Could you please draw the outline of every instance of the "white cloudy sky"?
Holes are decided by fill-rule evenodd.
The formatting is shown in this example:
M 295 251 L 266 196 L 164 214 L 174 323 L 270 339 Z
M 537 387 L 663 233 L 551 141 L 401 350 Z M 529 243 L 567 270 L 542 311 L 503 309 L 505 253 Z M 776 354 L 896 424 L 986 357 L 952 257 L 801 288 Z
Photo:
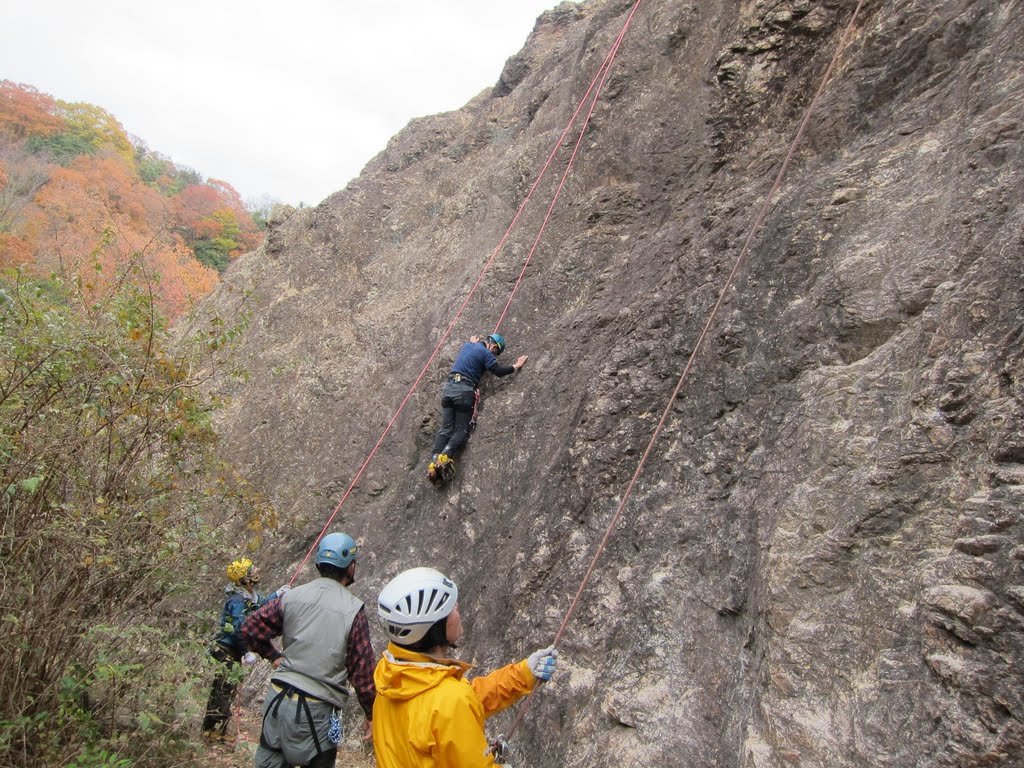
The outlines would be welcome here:
M 314 204 L 343 186 L 413 117 L 456 109 L 497 81 L 506 59 L 520 50 L 540 13 L 557 5 L 559 0 L 237 0 L 0 0 L 0 78 L 29 84 L 61 100 L 93 103 L 114 115 L 129 132 L 181 165 L 191 167 L 206 177 L 227 180 L 248 200 L 268 196 L 285 202 Z

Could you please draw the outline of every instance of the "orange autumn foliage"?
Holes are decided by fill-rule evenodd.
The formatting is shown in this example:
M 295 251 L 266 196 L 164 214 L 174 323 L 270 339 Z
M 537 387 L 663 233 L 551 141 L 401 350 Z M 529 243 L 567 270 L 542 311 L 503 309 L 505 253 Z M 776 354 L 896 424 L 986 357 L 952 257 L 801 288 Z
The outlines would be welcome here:
M 17 84 L 9 80 L 2 80 L 0 84 L 0 134 L 16 139 L 31 135 L 47 136 L 58 131 L 62 123 L 55 113 L 56 104 L 53 98 L 36 90 L 32 86 Z
M 0 84 L 0 267 L 17 266 L 44 274 L 57 273 L 73 280 L 85 296 L 97 295 L 119 279 L 143 280 L 154 293 L 158 306 L 172 319 L 216 286 L 219 270 L 232 258 L 259 245 L 263 236 L 232 185 L 219 180 L 204 181 L 192 170 L 182 169 L 140 144 L 133 146 L 117 119 L 94 105 L 60 102 L 29 87 L 2 80 Z
M 226 182 L 210 179 L 205 184 L 186 187 L 176 198 L 181 226 L 199 239 L 232 236 L 238 246 L 237 253 L 256 247 L 263 238 L 234 188 Z M 238 232 L 228 232 L 237 228 Z
M 133 176 L 121 155 L 110 153 L 97 156 L 81 156 L 68 168 L 55 168 L 50 178 L 23 213 L 22 234 L 25 242 L 31 245 L 31 263 L 42 272 L 54 272 L 77 279 L 86 295 L 101 291 L 131 267 L 142 267 L 142 273 L 156 277 L 155 291 L 158 305 L 169 317 L 175 317 L 212 289 L 218 280 L 216 271 L 197 262 L 173 229 L 171 208 L 163 197 Z

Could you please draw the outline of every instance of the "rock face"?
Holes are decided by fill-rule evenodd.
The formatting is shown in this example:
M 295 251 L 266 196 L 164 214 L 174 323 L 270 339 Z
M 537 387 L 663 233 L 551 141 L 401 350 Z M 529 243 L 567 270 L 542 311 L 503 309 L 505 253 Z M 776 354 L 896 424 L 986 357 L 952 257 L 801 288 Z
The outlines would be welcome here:
M 537 766 L 961 766 L 1024 766 L 1024 321 L 1024 156 L 1024 6 L 1017 0 L 869 0 L 754 246 L 725 302 L 565 637 L 557 678 L 537 696 L 514 742 L 520 763 Z M 423 479 L 447 367 L 463 339 L 492 330 L 528 255 L 576 136 L 572 132 L 462 316 L 331 527 L 359 536 L 364 548 L 356 591 L 371 603 L 383 582 L 405 566 L 433 564 L 459 581 L 468 636 L 463 653 L 488 669 L 549 643 L 643 452 L 856 3 L 852 0 L 646 1 L 636 13 L 558 204 L 503 324 L 511 356 L 531 355 L 522 374 L 485 384 L 480 420 L 451 487 L 440 493 Z M 415 120 L 343 191 L 276 224 L 264 247 L 235 264 L 207 308 L 229 316 L 244 308 L 253 318 L 238 348 L 251 378 L 230 388 L 221 428 L 234 458 L 273 499 L 286 523 L 274 546 L 282 574 L 301 560 L 400 404 L 499 241 L 625 21 L 633 2 L 593 0 L 547 12 L 495 85 L 457 112 Z M 490 724 L 492 736 L 509 728 L 508 712 Z

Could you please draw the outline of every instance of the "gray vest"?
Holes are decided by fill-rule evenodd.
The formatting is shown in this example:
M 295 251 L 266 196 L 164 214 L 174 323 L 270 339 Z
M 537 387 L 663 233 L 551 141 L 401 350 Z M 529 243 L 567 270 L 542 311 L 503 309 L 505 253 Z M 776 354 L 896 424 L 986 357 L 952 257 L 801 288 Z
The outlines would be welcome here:
M 322 577 L 288 591 L 281 599 L 283 614 L 283 656 L 281 664 L 271 677 L 277 683 L 288 683 L 307 694 L 340 707 L 348 695 L 346 658 L 348 637 L 353 621 L 364 604 L 337 581 Z

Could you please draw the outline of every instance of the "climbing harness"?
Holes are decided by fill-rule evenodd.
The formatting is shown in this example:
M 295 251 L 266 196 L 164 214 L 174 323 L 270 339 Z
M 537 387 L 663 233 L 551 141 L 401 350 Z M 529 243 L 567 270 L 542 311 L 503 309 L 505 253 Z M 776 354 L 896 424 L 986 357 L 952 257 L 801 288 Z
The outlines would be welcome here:
M 276 719 L 282 703 L 285 699 L 295 699 L 297 703 L 295 714 L 295 723 L 299 724 L 304 713 L 318 758 L 324 753 L 309 704 L 309 702 L 321 703 L 322 700 L 307 694 L 303 691 L 289 684 L 280 684 L 271 680 L 272 686 L 277 693 L 266 706 L 261 725 L 260 746 L 266 750 L 279 753 L 283 751 L 269 744 L 265 734 L 266 719 L 269 715 Z M 335 725 L 336 712 L 331 722 L 332 731 Z

